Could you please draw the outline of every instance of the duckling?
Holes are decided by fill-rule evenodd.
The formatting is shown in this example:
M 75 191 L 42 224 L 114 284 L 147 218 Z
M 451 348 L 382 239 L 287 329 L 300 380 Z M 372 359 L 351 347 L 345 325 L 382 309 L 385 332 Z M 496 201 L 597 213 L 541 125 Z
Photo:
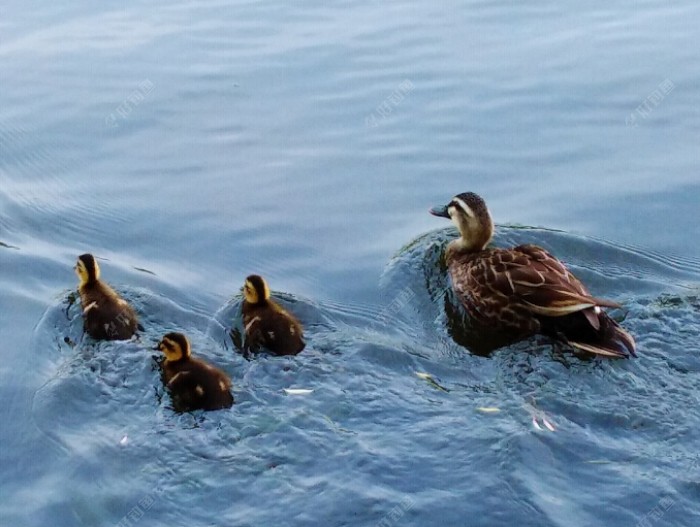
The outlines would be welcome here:
M 162 366 L 164 384 L 171 394 L 175 411 L 184 412 L 200 409 L 207 410 L 216 410 L 231 407 L 234 401 L 231 391 L 231 382 L 229 377 L 222 371 L 201 360 L 192 357 L 190 343 L 187 337 L 181 333 L 172 332 L 163 336 L 157 347 L 165 356 Z
M 508 249 L 486 248 L 492 238 L 494 227 L 490 213 L 483 199 L 475 193 L 468 192 L 457 195 L 445 206 L 429 210 L 435 216 L 450 218 L 457 227 L 461 236 L 449 244 L 446 251 L 446 260 L 455 293 L 472 319 L 485 326 L 511 332 L 521 339 L 536 333 L 542 333 L 590 354 L 614 358 L 625 358 L 636 355 L 634 339 L 600 308 L 620 308 L 616 302 L 593 297 L 579 280 L 556 258 L 539 246 L 528 244 Z
M 243 288 L 244 301 L 242 307 L 242 311 L 245 334 L 244 353 L 247 354 L 251 351 L 256 352 L 262 347 L 277 355 L 295 355 L 302 351 L 305 346 L 302 326 L 296 318 L 271 299 L 269 287 L 263 278 L 257 275 L 251 275 L 246 278 Z
M 83 313 L 85 331 L 93 338 L 103 340 L 123 340 L 131 338 L 138 328 L 138 320 L 134 309 L 108 285 L 100 279 L 100 267 L 92 254 L 84 254 L 79 256 L 74 268 L 79 280 L 79 291 Z

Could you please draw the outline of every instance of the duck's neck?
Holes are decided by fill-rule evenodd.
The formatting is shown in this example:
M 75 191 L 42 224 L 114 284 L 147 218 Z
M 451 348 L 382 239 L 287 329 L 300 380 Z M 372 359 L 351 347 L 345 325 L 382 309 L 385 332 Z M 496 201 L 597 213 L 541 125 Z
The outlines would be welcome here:
M 450 243 L 448 249 L 451 254 L 474 254 L 483 251 L 490 242 L 493 235 L 493 224 L 490 216 L 475 218 L 456 215 L 451 218 L 457 228 L 460 235 L 459 238 Z
M 480 244 L 476 244 L 467 242 L 468 241 L 461 237 L 457 239 L 450 242 L 447 248 L 447 255 L 448 259 L 457 255 L 464 254 L 473 254 L 481 252 L 484 248 L 484 246 Z

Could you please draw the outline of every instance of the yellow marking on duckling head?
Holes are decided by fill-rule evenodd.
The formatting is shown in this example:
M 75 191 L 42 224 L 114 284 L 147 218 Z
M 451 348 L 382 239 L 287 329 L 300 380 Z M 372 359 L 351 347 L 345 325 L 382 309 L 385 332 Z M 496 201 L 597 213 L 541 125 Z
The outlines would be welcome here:
M 181 333 L 167 333 L 162 339 L 157 346 L 164 354 L 167 361 L 171 362 L 175 362 L 180 360 L 189 358 L 191 353 L 190 344 L 186 336 Z
M 196 393 L 201 397 L 205 394 L 203 387 L 201 385 L 197 385 L 195 389 Z
M 75 272 L 79 279 L 79 285 L 82 286 L 100 279 L 100 269 L 98 264 L 93 255 L 87 253 L 78 257 L 78 259 L 74 268 Z
M 220 380 L 219 383 L 220 388 L 222 391 L 226 391 L 227 390 L 226 383 L 222 380 Z
M 243 288 L 243 292 L 246 302 L 253 304 L 257 304 L 267 300 L 270 298 L 270 290 L 265 280 L 260 275 L 251 275 L 246 278 Z

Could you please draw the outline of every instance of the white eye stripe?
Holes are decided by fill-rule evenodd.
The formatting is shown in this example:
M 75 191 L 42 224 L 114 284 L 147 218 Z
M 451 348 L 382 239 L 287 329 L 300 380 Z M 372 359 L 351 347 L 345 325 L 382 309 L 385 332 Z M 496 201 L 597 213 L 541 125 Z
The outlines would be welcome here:
M 475 217 L 475 215 L 472 209 L 460 198 L 455 197 L 453 200 L 463 211 L 467 216 L 471 217 Z

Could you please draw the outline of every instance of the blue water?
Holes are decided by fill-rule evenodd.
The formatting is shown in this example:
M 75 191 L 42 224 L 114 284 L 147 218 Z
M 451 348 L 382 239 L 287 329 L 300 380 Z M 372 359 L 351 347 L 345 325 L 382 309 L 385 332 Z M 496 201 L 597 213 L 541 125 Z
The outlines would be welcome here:
M 31 4 L 10 0 L 0 6 L 0 434 L 0 524 L 25 526 L 202 525 L 357 525 L 694 526 L 700 524 L 700 276 L 699 167 L 700 5 L 694 2 L 594 2 L 575 6 L 549 0 L 507 5 L 494 2 L 134 2 L 124 5 L 89 2 Z M 613 315 L 638 339 L 639 359 L 628 361 L 583 361 L 537 337 L 482 357 L 460 346 L 459 329 L 439 255 L 455 231 L 426 211 L 467 189 L 483 195 L 500 227 L 495 244 L 539 243 L 563 258 L 595 293 L 626 305 Z M 308 347 L 299 357 L 246 360 L 235 353 L 227 332 L 239 309 L 239 287 L 250 272 L 260 273 L 306 326 Z M 196 352 L 230 373 L 237 403 L 230 411 L 176 415 L 164 393 L 149 348 L 165 331 L 186 331 Z M 145 329 L 138 342 L 96 343 L 82 336 L 72 268 L 76 256 L 88 250 L 100 257 L 104 277 L 138 308 Z M 284 388 L 313 389 L 306 395 L 286 395 Z

